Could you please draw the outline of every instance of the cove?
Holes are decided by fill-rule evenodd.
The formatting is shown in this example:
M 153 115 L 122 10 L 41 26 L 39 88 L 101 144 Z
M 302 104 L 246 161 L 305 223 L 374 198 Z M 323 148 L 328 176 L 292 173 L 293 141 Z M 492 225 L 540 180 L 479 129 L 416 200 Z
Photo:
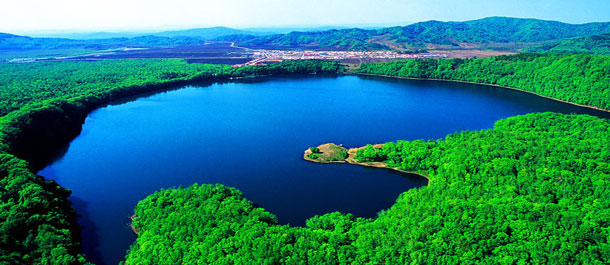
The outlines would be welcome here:
M 335 211 L 348 212 L 360 217 L 375 217 L 378 212 L 391 206 L 400 193 L 426 184 L 426 180 L 416 176 L 392 171 L 345 164 L 322 165 L 302 160 L 302 153 L 307 147 L 332 142 L 352 147 L 398 140 L 437 139 L 458 131 L 491 128 L 495 121 L 511 116 L 533 112 L 549 111 L 567 113 L 584 113 L 608 118 L 610 114 L 555 101 L 517 91 L 488 86 L 450 82 L 351 76 L 319 76 L 304 75 L 261 78 L 241 82 L 195 85 L 121 102 L 93 111 L 88 115 L 80 135 L 67 146 L 64 154 L 38 173 L 73 191 L 71 199 L 79 215 L 79 223 L 83 228 L 83 252 L 95 264 L 116 264 L 122 259 L 135 237 L 127 225 L 136 203 L 157 190 L 194 184 L 220 183 L 241 190 L 248 199 L 276 215 L 281 224 L 302 225 L 308 217 Z

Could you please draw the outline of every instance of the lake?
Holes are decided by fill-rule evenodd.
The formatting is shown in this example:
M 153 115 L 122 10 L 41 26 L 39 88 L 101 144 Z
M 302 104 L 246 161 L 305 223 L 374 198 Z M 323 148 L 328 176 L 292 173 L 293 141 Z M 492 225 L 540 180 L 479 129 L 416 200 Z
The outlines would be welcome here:
M 427 181 L 420 177 L 388 170 L 344 164 L 318 164 L 302 160 L 303 151 L 311 146 L 331 142 L 351 147 L 397 140 L 438 139 L 453 132 L 491 128 L 496 120 L 520 114 L 547 111 L 567 113 L 586 113 L 606 117 L 610 114 L 547 99 L 530 94 L 496 87 L 449 82 L 350 76 L 320 76 L 306 75 L 262 78 L 241 82 L 200 84 L 115 103 L 91 112 L 86 119 L 81 133 L 52 164 L 38 173 L 73 191 L 71 199 L 79 215 L 85 256 L 97 264 L 118 264 L 135 238 L 127 224 L 138 201 L 163 188 L 201 184 L 221 183 L 241 190 L 249 200 L 275 214 L 281 224 L 303 225 L 308 217 L 335 211 L 348 212 L 360 217 L 375 217 L 378 212 L 391 206 L 399 194 L 409 189 L 426 185 Z

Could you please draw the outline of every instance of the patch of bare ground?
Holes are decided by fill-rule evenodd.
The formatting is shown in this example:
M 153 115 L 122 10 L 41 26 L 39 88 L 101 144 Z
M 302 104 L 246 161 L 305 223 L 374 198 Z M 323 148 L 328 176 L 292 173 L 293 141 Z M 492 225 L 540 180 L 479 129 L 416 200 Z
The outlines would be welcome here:
M 355 159 L 357 152 L 365 147 L 350 148 L 348 149 L 341 145 L 337 145 L 333 143 L 326 143 L 318 146 L 320 152 L 312 152 L 313 147 L 305 150 L 303 158 L 308 161 L 320 163 L 346 163 L 352 164 L 378 168 L 384 168 L 398 171 L 403 173 L 414 174 L 418 175 L 425 178 L 429 180 L 429 178 L 424 175 L 412 172 L 405 171 L 397 168 L 398 167 L 388 167 L 387 163 L 381 162 L 361 162 Z M 332 157 L 334 153 L 335 155 L 341 150 L 348 154 L 342 158 L 344 159 L 333 161 L 325 161 L 324 158 L 311 158 L 310 156 L 313 154 L 325 154 L 325 157 Z M 377 148 L 381 148 L 383 144 L 372 145 Z
M 479 49 L 458 49 L 452 50 L 438 49 L 429 49 L 428 51 L 431 53 L 447 54 L 447 58 L 460 58 L 464 59 L 469 58 L 475 58 L 473 57 L 482 58 L 495 56 L 515 54 L 518 52 L 510 51 L 487 50 Z
M 394 40 L 390 40 L 389 38 L 392 34 L 385 34 L 384 35 L 380 35 L 372 36 L 367 42 L 369 43 L 373 43 L 383 45 L 388 47 L 392 49 L 392 50 L 401 51 L 407 50 L 404 45 L 403 43 L 399 43 Z
M 431 43 L 426 44 L 426 49 L 431 53 L 447 54 L 447 58 L 471 58 L 475 57 L 480 58 L 503 55 L 515 54 L 519 52 L 519 49 L 523 47 L 523 44 L 517 43 L 471 43 L 463 42 L 456 46 L 449 45 L 429 44 Z
M 339 145 L 332 143 L 326 143 L 328 144 L 323 144 L 316 147 L 311 147 L 304 151 L 303 159 L 314 162 L 323 163 L 346 163 L 345 159 L 347 158 L 347 149 Z

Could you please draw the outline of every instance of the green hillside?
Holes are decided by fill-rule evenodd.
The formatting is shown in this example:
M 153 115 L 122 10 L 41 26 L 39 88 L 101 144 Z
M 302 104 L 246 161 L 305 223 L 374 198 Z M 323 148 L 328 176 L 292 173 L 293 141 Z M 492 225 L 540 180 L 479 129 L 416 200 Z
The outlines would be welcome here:
M 570 39 L 544 44 L 527 49 L 527 51 L 532 52 L 539 52 L 562 53 L 588 53 L 604 55 L 610 56 L 610 33 L 605 34 L 595 35 L 579 38 Z
M 610 32 L 610 23 L 569 24 L 556 21 L 550 21 L 534 19 L 527 19 L 503 17 L 491 17 L 477 20 L 461 22 L 448 22 L 432 21 L 417 23 L 403 27 L 397 27 L 379 30 L 376 34 L 390 34 L 389 39 L 393 39 L 399 42 L 421 45 L 425 43 L 456 45 L 462 42 L 476 43 L 499 42 L 537 42 L 570 38 L 595 34 Z
M 128 47 L 171 47 L 179 45 L 194 45 L 203 44 L 205 40 L 194 37 L 165 37 L 148 35 L 130 38 L 118 38 L 100 39 L 80 40 L 60 38 L 36 38 L 0 33 L 0 52 L 31 50 L 45 50 L 76 49 L 99 50 Z
M 294 32 L 287 34 L 280 34 L 258 37 L 254 36 L 234 35 L 222 37 L 219 39 L 234 41 L 247 46 L 257 46 L 274 45 L 290 47 L 309 46 L 329 47 L 353 49 L 377 49 L 386 48 L 385 43 L 390 40 L 411 47 L 421 47 L 427 44 L 450 45 L 456 46 L 462 43 L 532 43 L 578 37 L 610 32 L 610 22 L 602 23 L 570 24 L 554 21 L 501 17 L 491 17 L 482 19 L 462 22 L 452 22 L 430 21 L 417 23 L 401 27 L 393 27 L 376 30 L 349 29 L 314 32 Z
M 264 36 L 238 35 L 231 35 L 218 38 L 217 40 L 230 41 L 236 42 L 241 45 L 254 47 L 259 46 L 281 46 L 289 48 L 306 47 L 308 46 L 314 48 L 320 47 L 331 48 L 354 49 L 382 49 L 387 47 L 379 44 L 369 43 L 368 41 L 373 35 L 375 31 L 359 29 L 340 29 L 342 30 L 333 29 L 333 30 L 313 32 L 300 32 L 296 31 L 285 34 L 276 34 Z

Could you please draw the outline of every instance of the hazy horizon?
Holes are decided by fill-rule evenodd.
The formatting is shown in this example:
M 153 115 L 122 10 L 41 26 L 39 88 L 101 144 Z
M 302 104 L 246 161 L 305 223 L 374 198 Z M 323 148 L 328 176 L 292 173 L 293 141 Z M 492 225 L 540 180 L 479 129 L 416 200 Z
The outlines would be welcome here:
M 222 26 L 240 29 L 257 28 L 307 28 L 332 26 L 339 27 L 378 27 L 402 25 L 431 20 L 450 21 L 463 21 L 495 16 L 542 19 L 559 21 L 574 24 L 610 21 L 610 1 L 600 0 L 565 1 L 539 0 L 540 1 L 520 0 L 508 2 L 497 0 L 484 1 L 474 0 L 459 2 L 448 0 L 434 0 L 430 1 L 416 0 L 407 1 L 381 0 L 376 2 L 360 0 L 340 0 L 331 2 L 318 0 L 300 1 L 263 0 L 259 1 L 229 0 L 220 2 L 185 0 L 166 1 L 156 0 L 93 0 L 89 1 L 69 0 L 25 0 L 5 3 L 3 7 L 3 14 L 0 18 L 0 32 L 19 34 L 52 33 L 125 32 L 151 32 Z
M 20 32 L 23 33 L 35 35 L 54 34 L 76 34 L 99 33 L 149 33 L 154 33 L 166 31 L 176 31 L 203 28 L 216 28 L 220 27 L 244 30 L 252 30 L 254 31 L 268 29 L 272 30 L 291 29 L 305 29 L 328 28 L 377 28 L 397 26 L 404 26 L 423 21 L 418 21 L 416 22 L 388 23 L 363 23 L 343 24 L 331 25 L 325 24 L 297 25 L 282 25 L 242 26 L 209 25 L 187 25 L 175 26 L 165 25 L 149 28 L 120 29 L 92 29 L 88 30 L 78 29 L 53 29 L 31 30 Z M 17 34 L 13 32 L 2 32 L 4 33 Z
M 398 26 L 406 26 L 412 24 L 436 19 L 429 20 L 397 23 L 364 23 L 342 24 L 330 25 L 326 24 L 278 25 L 244 26 L 205 25 L 190 25 L 174 26 L 164 25 L 156 27 L 133 29 L 57 29 L 29 30 L 17 32 L 0 31 L 2 33 L 16 34 L 36 36 L 55 35 L 86 34 L 104 33 L 131 34 L 140 34 L 155 33 L 167 31 L 176 31 L 203 28 L 217 28 L 222 27 L 243 30 L 262 31 L 266 29 L 272 30 L 291 29 L 297 30 L 301 29 L 306 30 L 320 28 L 378 28 Z M 461 22 L 481 19 L 489 17 L 482 17 L 473 19 L 461 20 L 437 20 L 445 22 Z M 610 20 L 606 21 L 595 21 L 580 23 L 573 23 L 557 20 L 550 20 L 572 24 L 581 24 L 601 22 L 610 22 Z M 526 17 L 510 17 L 513 18 L 530 19 L 549 20 L 545 19 Z M 488 16 L 491 17 L 507 17 L 505 16 Z

